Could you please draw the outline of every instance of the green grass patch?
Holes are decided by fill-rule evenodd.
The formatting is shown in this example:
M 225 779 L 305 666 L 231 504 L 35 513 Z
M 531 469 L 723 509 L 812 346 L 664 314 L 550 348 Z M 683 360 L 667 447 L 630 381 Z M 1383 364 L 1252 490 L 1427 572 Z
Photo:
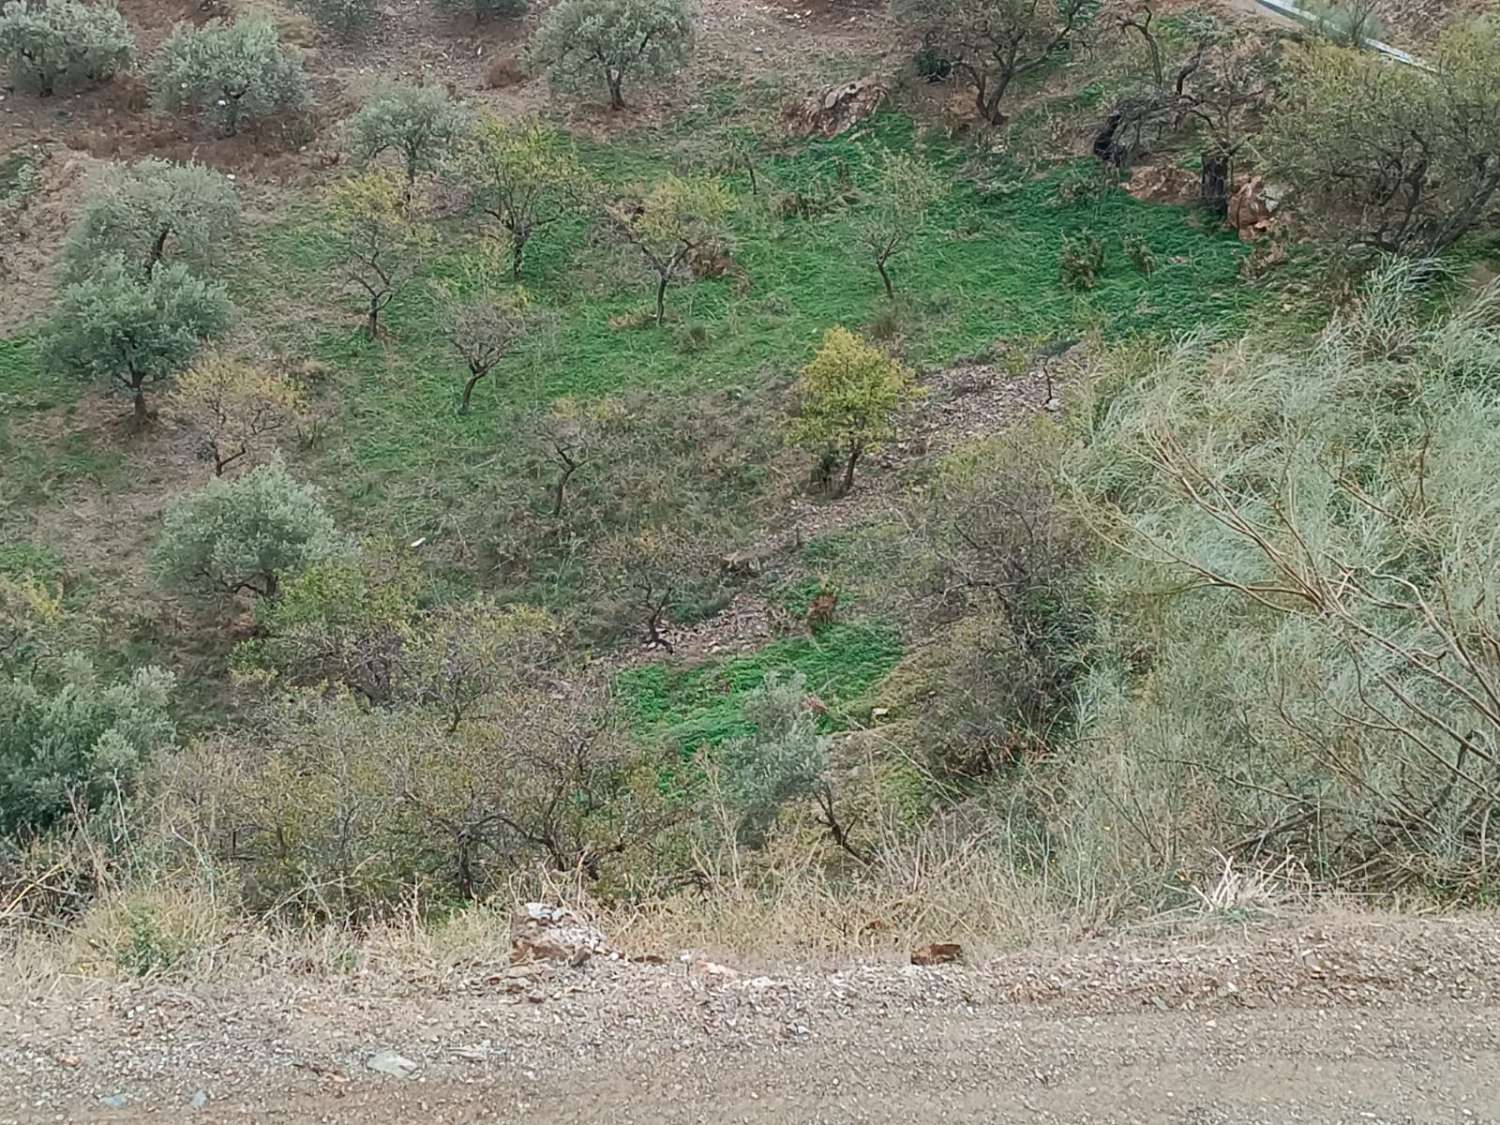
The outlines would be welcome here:
M 64 563 L 60 555 L 48 546 L 21 541 L 0 546 L 0 575 L 12 577 L 28 576 L 51 582 L 60 578 L 64 569 Z
M 902 646 L 895 630 L 880 622 L 835 624 L 815 635 L 779 640 L 752 654 L 688 667 L 663 663 L 629 670 L 616 677 L 615 688 L 639 731 L 665 735 L 686 752 L 705 745 L 711 746 L 753 732 L 742 711 L 744 696 L 760 687 L 769 673 L 802 674 L 809 690 L 831 708 L 821 721 L 830 730 L 841 726 L 839 711 L 855 702 L 889 672 L 901 658 Z
M 905 353 L 917 363 L 939 364 L 984 351 L 1000 338 L 1073 336 L 1093 327 L 1109 336 L 1178 334 L 1206 321 L 1233 322 L 1255 298 L 1236 275 L 1244 250 L 1232 233 L 1212 228 L 1191 209 L 1145 204 L 1117 191 L 1084 201 L 1061 200 L 1057 187 L 1070 169 L 1091 169 L 1088 161 L 981 187 L 961 176 L 972 171 L 972 154 L 942 139 L 920 140 L 909 119 L 891 113 L 844 137 L 809 142 L 761 161 L 762 196 L 752 197 L 744 176 L 730 180 L 740 206 L 734 221 L 736 276 L 672 287 L 667 329 L 611 327 L 647 305 L 652 289 L 627 252 L 604 251 L 581 217 L 551 227 L 528 248 L 526 288 L 560 317 L 557 332 L 517 350 L 477 392 L 472 414 L 457 416 L 462 367 L 443 338 L 434 282 L 457 278 L 483 238 L 477 220 L 446 221 L 443 247 L 387 312 L 391 339 L 373 344 L 359 337 L 356 305 L 337 296 L 342 276 L 321 203 L 310 201 L 264 229 L 237 266 L 236 296 L 268 339 L 292 351 L 312 354 L 337 373 L 343 441 L 320 477 L 349 483 L 345 500 L 384 505 L 400 529 L 420 533 L 465 487 L 464 480 L 522 435 L 496 432 L 502 406 L 571 396 L 596 397 L 643 385 L 722 387 L 793 375 L 830 325 L 867 326 L 888 308 L 876 272 L 856 244 L 860 194 L 872 187 L 885 151 L 916 150 L 955 177 L 914 248 L 893 263 Z M 645 136 L 603 145 L 579 142 L 593 173 L 619 187 L 656 178 L 670 169 L 665 142 Z M 1094 289 L 1078 293 L 1062 285 L 1057 262 L 1062 240 L 1087 228 L 1105 241 L 1105 262 Z M 853 197 L 812 219 L 783 219 L 768 201 L 768 193 L 795 190 Z M 1149 278 L 1132 267 L 1119 242 L 1126 232 L 1149 243 L 1158 266 Z

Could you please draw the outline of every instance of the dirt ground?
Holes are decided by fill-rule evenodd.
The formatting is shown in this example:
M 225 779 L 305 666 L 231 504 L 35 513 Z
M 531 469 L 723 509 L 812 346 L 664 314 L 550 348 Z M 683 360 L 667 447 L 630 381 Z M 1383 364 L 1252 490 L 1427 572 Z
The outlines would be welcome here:
M 660 966 L 608 959 L 517 981 L 503 965 L 473 964 L 461 973 L 330 979 L 287 977 L 220 985 L 105 984 L 66 980 L 0 1004 L 0 1122 L 257 1122 L 444 1123 L 523 1120 L 540 1123 L 837 1122 L 1276 1123 L 1280 1122 L 1500 1122 L 1500 930 L 1492 919 L 1385 919 L 1317 916 L 1244 930 L 1231 926 L 1014 954 L 982 965 L 923 968 L 894 964 L 712 967 L 675 958 Z M 402 1078 L 373 1071 L 393 1051 Z

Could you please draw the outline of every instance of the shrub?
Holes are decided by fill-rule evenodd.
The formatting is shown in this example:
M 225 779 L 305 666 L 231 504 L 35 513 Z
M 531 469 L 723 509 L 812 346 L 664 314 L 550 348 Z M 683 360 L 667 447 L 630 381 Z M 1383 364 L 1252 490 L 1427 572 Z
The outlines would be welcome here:
M 544 68 L 553 87 L 574 92 L 605 87 L 611 109 L 625 108 L 622 92 L 626 78 L 664 78 L 681 68 L 693 45 L 693 15 L 684 0 L 561 0 L 547 12 L 531 43 L 529 55 L 534 65 Z
M 1072 289 L 1090 289 L 1094 287 L 1104 266 L 1105 251 L 1102 241 L 1090 231 L 1085 230 L 1076 235 L 1064 235 L 1059 255 L 1059 272 L 1063 284 Z
M 282 579 L 330 556 L 339 550 L 333 520 L 323 507 L 317 489 L 294 480 L 280 463 L 271 463 L 232 479 L 220 477 L 169 506 L 152 562 L 158 577 L 172 585 L 207 593 L 236 594 L 245 590 L 262 597 L 275 597 Z
M 281 45 L 274 23 L 263 17 L 247 16 L 229 23 L 213 18 L 200 27 L 178 23 L 152 59 L 147 71 L 153 106 L 163 113 L 191 109 L 203 114 L 226 136 L 236 134 L 242 126 L 283 111 L 302 109 L 308 102 L 307 84 L 300 61 Z
M 1377 250 L 1423 257 L 1437 255 L 1481 221 L 1500 195 L 1500 26 L 1480 22 L 1448 29 L 1439 39 L 1434 73 L 1389 63 L 1375 54 L 1327 45 L 1308 49 L 1294 59 L 1287 97 L 1273 118 L 1265 141 L 1272 168 L 1310 207 L 1316 219 L 1334 234 Z
M 126 683 L 104 684 L 87 661 L 75 655 L 64 659 L 56 670 L 40 677 L 0 677 L 0 836 L 30 836 L 53 827 L 75 810 L 86 812 L 128 793 L 141 766 L 151 755 L 172 745 L 176 731 L 167 711 L 174 683 L 171 674 L 153 666 L 140 669 Z
M 129 65 L 134 52 L 134 40 L 119 9 L 108 3 L 89 5 L 72 0 L 50 0 L 46 4 L 23 0 L 13 0 L 0 8 L 0 56 L 8 60 L 15 85 L 49 97 L 63 83 L 104 82 Z
M 819 449 L 832 447 L 841 453 L 844 469 L 837 493 L 840 497 L 852 490 L 856 467 L 861 457 L 894 434 L 897 413 L 918 394 L 910 371 L 877 348 L 840 326 L 829 330 L 813 359 L 803 370 L 796 386 L 800 410 L 790 430 L 789 441 Z
M 250 901 L 340 919 L 390 913 L 407 901 L 415 883 L 423 900 L 441 904 L 495 894 L 516 874 L 542 866 L 598 884 L 615 873 L 622 884 L 677 818 L 658 789 L 657 763 L 642 755 L 618 727 L 597 692 L 578 689 L 561 700 L 552 692 L 513 686 L 492 696 L 483 718 L 448 731 L 423 709 L 364 708 L 348 698 L 308 693 L 263 713 L 255 731 L 240 736 L 254 743 L 248 756 L 256 765 L 229 793 Z M 245 746 L 212 746 L 213 752 L 247 756 Z
M 378 9 L 378 0 L 300 0 L 300 5 L 319 25 L 346 39 L 352 39 L 363 33 L 374 20 Z
M 43 342 L 43 355 L 50 364 L 92 379 L 100 379 L 132 393 L 135 423 L 139 427 L 147 421 L 146 385 L 166 380 L 189 364 L 204 342 L 223 334 L 229 325 L 230 307 L 224 286 L 195 279 L 181 264 L 156 268 L 145 281 L 117 255 L 102 262 L 91 277 L 64 288 L 57 313 Z
M 378 95 L 355 115 L 350 123 L 351 151 L 356 160 L 367 163 L 389 150 L 399 158 L 409 189 L 421 174 L 438 172 L 467 126 L 467 115 L 462 107 L 452 102 L 442 85 L 397 86 Z
M 798 674 L 784 680 L 771 673 L 761 688 L 746 697 L 744 704 L 745 719 L 755 727 L 755 734 L 725 743 L 716 754 L 721 784 L 728 805 L 738 815 L 737 834 L 741 842 L 751 847 L 762 847 L 783 805 L 795 799 L 808 799 L 822 782 L 828 768 L 827 739 L 818 734 L 813 716 L 807 705 L 808 693 L 804 678 Z
M 180 255 L 196 268 L 209 263 L 218 249 L 232 234 L 240 212 L 233 183 L 220 173 L 197 163 L 181 164 L 148 157 L 126 167 L 112 166 L 91 189 L 63 249 L 69 277 L 82 278 L 93 272 L 100 261 L 117 254 L 149 277 L 160 263 Z

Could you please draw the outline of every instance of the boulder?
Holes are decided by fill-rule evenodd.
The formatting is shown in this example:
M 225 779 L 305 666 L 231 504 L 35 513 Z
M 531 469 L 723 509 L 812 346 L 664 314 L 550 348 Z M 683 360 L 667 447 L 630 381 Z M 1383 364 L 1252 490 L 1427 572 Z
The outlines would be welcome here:
M 511 917 L 511 961 L 516 964 L 539 961 L 564 963 L 571 966 L 581 965 L 595 954 L 609 952 L 609 946 L 602 932 L 587 923 L 569 908 L 542 903 L 532 902 L 519 907 Z
M 1242 241 L 1251 242 L 1269 229 L 1275 209 L 1275 203 L 1268 193 L 1261 178 L 1256 176 L 1246 181 L 1228 198 L 1227 217 L 1229 225 L 1236 230 Z
M 887 96 L 887 89 L 874 76 L 867 76 L 850 82 L 827 88 L 797 104 L 787 107 L 784 114 L 787 129 L 792 135 L 804 137 L 816 134 L 826 137 L 837 136 L 873 114 Z

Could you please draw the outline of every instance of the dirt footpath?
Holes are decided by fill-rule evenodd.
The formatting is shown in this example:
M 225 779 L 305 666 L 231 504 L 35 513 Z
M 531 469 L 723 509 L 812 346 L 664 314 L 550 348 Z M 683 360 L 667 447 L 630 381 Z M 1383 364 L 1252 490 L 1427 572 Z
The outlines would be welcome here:
M 474 964 L 350 978 L 277 977 L 212 985 L 60 983 L 0 1007 L 0 1122 L 585 1123 L 1053 1122 L 1058 1123 L 1500 1122 L 1500 927 L 1486 917 L 1457 920 L 1302 920 L 1244 933 L 1218 931 L 1021 953 L 978 966 L 724 967 L 689 959 L 655 966 L 608 959 L 528 977 L 502 964 Z

